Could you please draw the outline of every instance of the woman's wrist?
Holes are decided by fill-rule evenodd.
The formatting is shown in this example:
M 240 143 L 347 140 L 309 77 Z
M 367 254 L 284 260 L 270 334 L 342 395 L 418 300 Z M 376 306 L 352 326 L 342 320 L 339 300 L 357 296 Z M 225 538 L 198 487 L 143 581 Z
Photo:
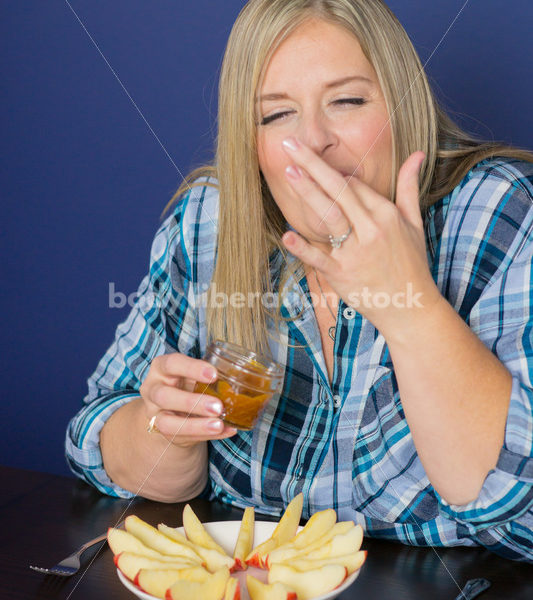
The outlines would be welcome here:
M 426 339 L 428 335 L 434 335 L 447 319 L 459 317 L 452 307 L 442 295 L 435 285 L 424 292 L 413 293 L 404 303 L 386 309 L 374 308 L 371 315 L 365 315 L 385 338 L 389 347 L 394 346 L 400 348 L 411 347 L 417 339 Z
M 100 445 L 105 469 L 112 481 L 119 486 L 143 497 L 164 502 L 174 502 L 193 497 L 197 489 L 202 490 L 205 485 L 207 466 L 207 450 L 205 441 L 183 448 L 171 443 L 162 435 L 154 431 L 150 433 L 147 429 L 148 421 L 142 399 L 138 398 L 123 406 L 112 415 L 102 429 L 100 436 Z

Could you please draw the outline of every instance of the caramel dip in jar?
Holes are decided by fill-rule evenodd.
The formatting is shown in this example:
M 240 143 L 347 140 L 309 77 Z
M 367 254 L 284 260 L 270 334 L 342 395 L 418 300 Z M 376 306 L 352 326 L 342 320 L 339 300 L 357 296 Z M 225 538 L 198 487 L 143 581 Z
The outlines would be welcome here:
M 284 374 L 284 368 L 266 357 L 237 345 L 222 341 L 217 339 L 208 346 L 204 359 L 213 365 L 217 369 L 218 375 L 217 380 L 211 384 L 197 383 L 195 387 L 195 392 L 208 394 L 219 398 L 223 405 L 223 411 L 221 417 L 226 424 L 241 430 L 251 430 L 267 403 L 275 394 L 279 394 L 283 386 Z

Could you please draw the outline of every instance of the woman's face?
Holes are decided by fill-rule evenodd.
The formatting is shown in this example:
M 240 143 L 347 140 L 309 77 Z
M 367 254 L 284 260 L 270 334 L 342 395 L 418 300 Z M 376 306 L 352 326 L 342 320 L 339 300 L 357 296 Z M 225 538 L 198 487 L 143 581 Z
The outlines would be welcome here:
M 308 239 L 316 239 L 319 220 L 305 205 L 292 189 L 286 177 L 285 168 L 292 164 L 281 143 L 285 138 L 294 137 L 311 147 L 323 160 L 345 176 L 354 174 L 384 196 L 390 197 L 392 146 L 388 114 L 382 91 L 373 68 L 364 55 L 357 39 L 344 28 L 319 19 L 311 19 L 297 27 L 278 47 L 267 67 L 258 98 L 257 107 L 259 123 L 257 133 L 259 166 L 277 204 L 290 225 Z

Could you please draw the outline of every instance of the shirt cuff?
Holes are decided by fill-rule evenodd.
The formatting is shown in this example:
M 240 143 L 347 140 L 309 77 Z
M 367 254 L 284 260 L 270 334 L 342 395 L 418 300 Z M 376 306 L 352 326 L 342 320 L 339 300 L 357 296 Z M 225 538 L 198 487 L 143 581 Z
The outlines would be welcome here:
M 471 534 L 501 525 L 517 519 L 528 511 L 533 505 L 533 458 L 518 455 L 503 447 L 500 453 L 496 467 L 488 473 L 478 497 L 473 501 L 463 505 L 450 504 L 436 492 L 443 515 L 466 526 Z
M 65 445 L 67 463 L 74 474 L 83 479 L 101 492 L 107 495 L 120 498 L 134 498 L 135 494 L 116 485 L 109 477 L 104 468 L 99 440 L 101 431 L 104 425 L 113 413 L 121 407 L 139 396 L 138 392 L 130 394 L 125 394 L 118 397 L 114 394 L 112 398 L 107 400 L 103 399 L 88 407 L 72 420 L 67 430 Z

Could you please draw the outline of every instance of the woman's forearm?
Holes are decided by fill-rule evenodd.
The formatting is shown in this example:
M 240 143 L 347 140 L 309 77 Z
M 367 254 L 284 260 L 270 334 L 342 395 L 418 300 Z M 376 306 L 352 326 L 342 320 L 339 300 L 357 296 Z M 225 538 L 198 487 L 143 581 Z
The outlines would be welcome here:
M 496 464 L 503 442 L 511 389 L 511 375 L 504 365 L 490 352 L 443 297 L 440 302 L 427 311 L 417 308 L 392 335 L 385 335 L 393 362 L 403 408 L 419 457 L 434 488 L 449 504 L 464 504 L 476 498 L 487 474 Z
M 177 446 L 158 433 L 148 433 L 146 429 L 147 422 L 142 399 L 138 398 L 120 408 L 112 415 L 103 428 L 100 435 L 100 444 L 105 470 L 113 482 L 123 488 L 143 497 L 163 502 L 175 502 L 188 500 L 199 494 L 205 487 L 207 480 L 207 442 L 201 442 L 187 447 Z

